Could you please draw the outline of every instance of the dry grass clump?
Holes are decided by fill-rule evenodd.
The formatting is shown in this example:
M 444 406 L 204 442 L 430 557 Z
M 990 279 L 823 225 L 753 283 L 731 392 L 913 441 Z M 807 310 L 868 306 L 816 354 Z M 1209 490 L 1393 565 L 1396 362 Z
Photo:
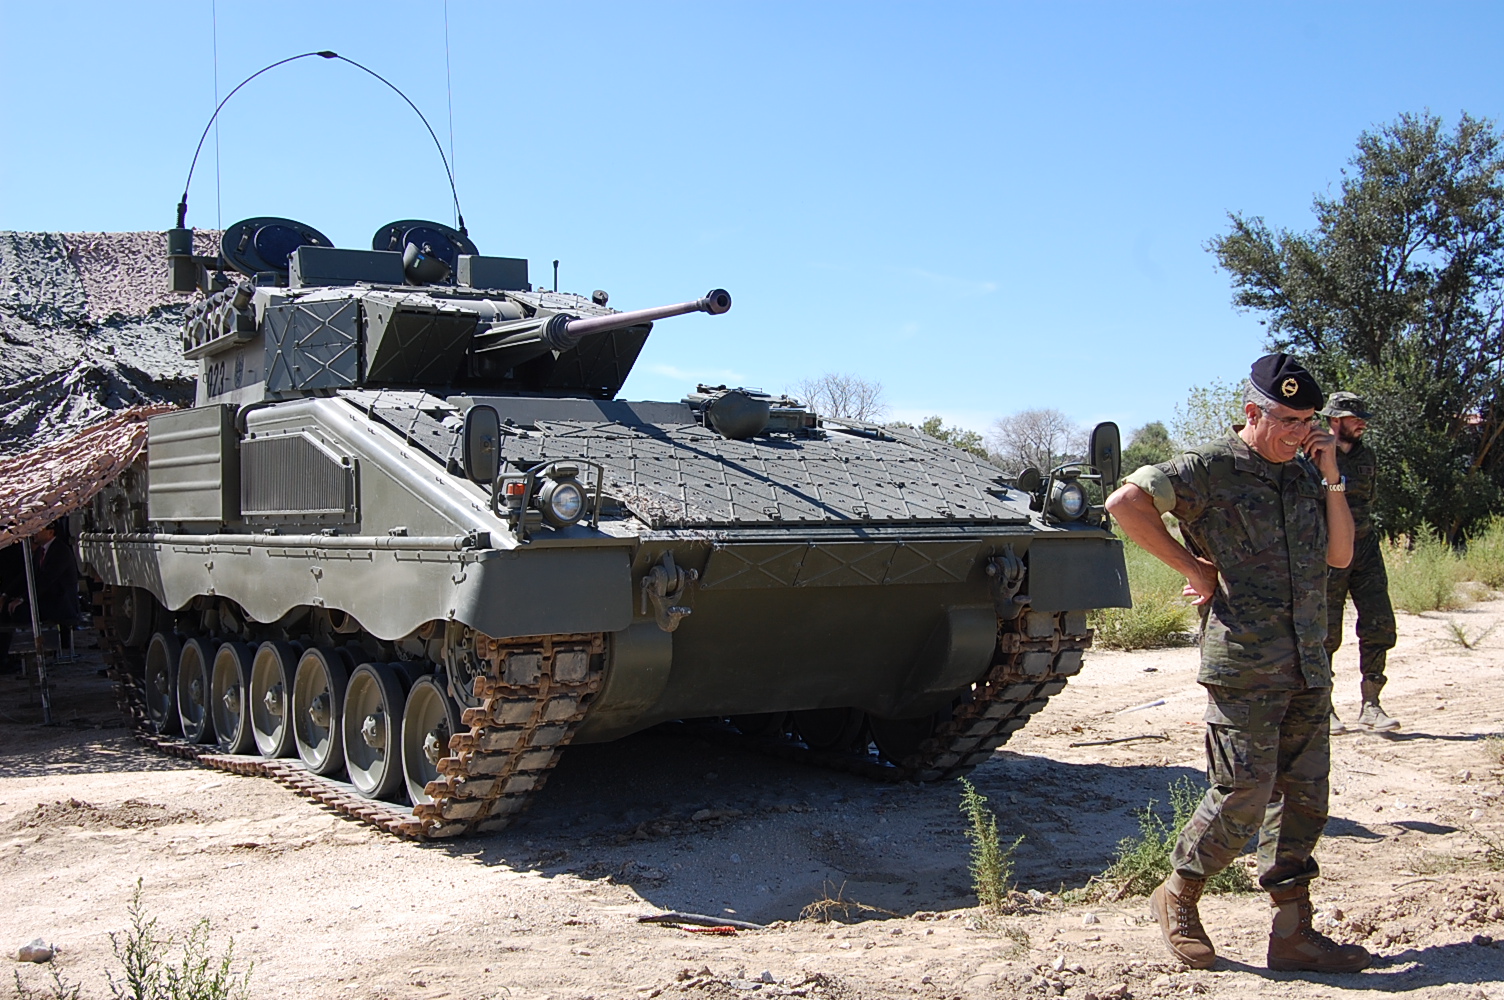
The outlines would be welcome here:
M 1425 535 L 1385 543 L 1383 552 L 1390 583 L 1390 596 L 1395 607 L 1413 613 L 1451 610 L 1463 607 L 1493 591 L 1504 590 L 1504 518 L 1496 518 L 1461 548 L 1454 549 L 1432 535 Z
M 896 912 L 867 904 L 844 896 L 845 883 L 836 888 L 833 896 L 831 892 L 833 884 L 827 881 L 822 888 L 822 897 L 805 906 L 800 912 L 800 919 L 824 923 L 833 921 L 848 922 L 872 918 L 883 919 L 900 916 Z
M 1429 611 L 1452 610 L 1468 604 L 1457 586 L 1464 578 L 1463 565 L 1451 548 L 1432 536 L 1420 536 L 1407 545 L 1400 540 L 1384 545 L 1384 557 L 1389 580 L 1390 597 L 1395 608 L 1416 614 Z

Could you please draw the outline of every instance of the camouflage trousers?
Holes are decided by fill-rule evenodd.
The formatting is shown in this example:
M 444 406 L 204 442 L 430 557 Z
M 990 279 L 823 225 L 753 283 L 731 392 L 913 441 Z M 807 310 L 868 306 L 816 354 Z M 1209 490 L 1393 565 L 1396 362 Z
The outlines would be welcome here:
M 1329 568 L 1327 590 L 1328 624 L 1326 647 L 1329 656 L 1339 648 L 1343 637 L 1343 619 L 1347 597 L 1351 596 L 1357 613 L 1355 629 L 1359 644 L 1360 671 L 1364 679 L 1382 686 L 1384 682 L 1387 653 L 1396 643 L 1396 622 L 1389 596 L 1387 575 L 1377 534 L 1370 533 L 1356 543 L 1353 560 L 1347 568 Z
M 1257 833 L 1259 884 L 1266 890 L 1311 880 L 1320 872 L 1312 853 L 1328 819 L 1330 749 L 1329 740 L 1330 687 L 1298 690 L 1252 690 L 1205 685 L 1208 695 L 1206 746 L 1210 787 L 1179 836 L 1171 864 L 1184 878 L 1205 879 L 1231 864 Z

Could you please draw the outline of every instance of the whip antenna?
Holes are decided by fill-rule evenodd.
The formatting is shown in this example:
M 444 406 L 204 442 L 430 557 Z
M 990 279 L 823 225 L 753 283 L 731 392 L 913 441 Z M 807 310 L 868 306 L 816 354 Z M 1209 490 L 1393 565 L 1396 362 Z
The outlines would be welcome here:
M 448 158 L 430 123 L 413 102 L 397 87 L 379 74 L 359 63 L 329 50 L 321 50 L 301 54 L 279 60 L 266 66 L 247 77 L 218 103 L 200 138 L 190 165 L 182 196 L 177 208 L 177 229 L 186 229 L 188 194 L 194 170 L 210 128 L 214 126 L 223 107 L 241 89 L 256 78 L 272 69 L 294 61 L 315 56 L 326 59 L 343 61 L 377 79 L 404 100 L 424 124 L 434 142 L 443 163 L 450 186 L 458 230 L 462 234 L 466 233 L 453 175 Z
M 448 0 L 444 0 L 445 61 L 446 71 L 446 85 L 448 109 L 449 144 L 449 163 L 452 169 L 457 169 L 457 162 L 454 151 L 454 131 L 452 89 L 452 80 L 450 64 L 450 51 L 448 5 Z M 464 231 L 463 221 L 459 218 L 457 198 L 456 199 L 456 224 L 458 229 Z

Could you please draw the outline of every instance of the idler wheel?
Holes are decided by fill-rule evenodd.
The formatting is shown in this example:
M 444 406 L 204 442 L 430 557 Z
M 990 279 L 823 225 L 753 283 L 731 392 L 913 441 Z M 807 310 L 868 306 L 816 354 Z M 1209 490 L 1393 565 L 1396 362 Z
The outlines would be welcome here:
M 415 805 L 433 801 L 424 789 L 428 783 L 438 778 L 438 761 L 450 755 L 449 742 L 451 735 L 461 731 L 459 708 L 434 676 L 425 676 L 416 681 L 409 692 L 402 712 L 401 751 L 405 784 L 410 802 Z
M 170 634 L 158 632 L 152 635 L 145 657 L 145 701 L 149 724 L 153 732 L 163 735 L 179 732 L 180 722 L 178 715 L 176 675 L 181 654 L 181 645 L 176 637 Z
M 291 696 L 297 663 L 301 653 L 300 648 L 290 643 L 269 641 L 258 646 L 253 658 L 248 703 L 248 710 L 254 743 L 261 756 L 269 759 L 291 756 L 295 750 L 291 722 Z
M 210 645 L 204 639 L 193 637 L 183 642 L 178 663 L 176 682 L 178 713 L 182 733 L 190 743 L 199 744 L 213 742 L 214 736 L 209 704 L 210 692 L 210 667 L 213 654 Z
M 291 723 L 298 756 L 311 772 L 326 776 L 336 774 L 344 766 L 344 750 L 340 732 L 340 722 L 349 673 L 343 654 L 336 650 L 311 647 L 298 661 L 292 692 Z
M 346 690 L 341 729 L 345 761 L 350 782 L 359 794 L 368 798 L 386 798 L 396 792 L 403 779 L 402 755 L 399 750 L 401 721 L 406 698 L 402 681 L 396 670 L 385 664 L 368 663 L 360 665 L 351 675 Z
M 856 708 L 834 708 L 797 711 L 792 713 L 793 721 L 800 738 L 812 750 L 854 749 L 862 732 L 865 714 Z
M 248 711 L 248 695 L 254 655 L 252 647 L 244 643 L 224 642 L 217 650 L 211 668 L 209 706 L 218 748 L 226 754 L 249 754 L 254 746 L 254 738 Z

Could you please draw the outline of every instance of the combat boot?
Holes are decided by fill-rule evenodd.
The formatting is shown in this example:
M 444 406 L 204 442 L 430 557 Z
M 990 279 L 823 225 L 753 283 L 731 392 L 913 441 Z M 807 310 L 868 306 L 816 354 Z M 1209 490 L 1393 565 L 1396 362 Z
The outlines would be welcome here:
M 1268 944 L 1267 961 L 1268 968 L 1275 971 L 1354 972 L 1365 969 L 1373 958 L 1363 946 L 1339 944 L 1316 930 L 1312 925 L 1312 912 L 1308 884 L 1302 883 L 1288 888 L 1270 891 L 1271 904 L 1275 911 Z
M 1335 711 L 1334 709 L 1329 716 L 1329 735 L 1339 735 L 1349 732 L 1348 728 Z
M 1393 731 L 1400 728 L 1400 723 L 1385 713 L 1379 702 L 1379 692 L 1383 685 L 1383 681 L 1376 681 L 1365 678 L 1361 683 L 1362 705 L 1358 722 L 1358 726 L 1379 732 Z
M 1188 966 L 1199 969 L 1209 968 L 1215 961 L 1215 950 L 1200 921 L 1197 904 L 1205 885 L 1205 880 L 1185 879 L 1173 872 L 1165 882 L 1153 891 L 1150 898 L 1151 912 L 1160 925 L 1166 943 L 1173 955 Z

